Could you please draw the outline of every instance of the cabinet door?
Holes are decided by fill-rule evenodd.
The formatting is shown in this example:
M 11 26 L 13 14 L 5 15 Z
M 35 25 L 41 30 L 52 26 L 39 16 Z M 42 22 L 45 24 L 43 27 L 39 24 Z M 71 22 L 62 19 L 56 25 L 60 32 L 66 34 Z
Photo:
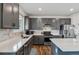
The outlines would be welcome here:
M 65 18 L 65 24 L 66 24 L 70 25 L 71 23 L 71 18 Z
M 11 19 L 13 19 L 12 12 L 12 4 L 8 3 L 4 3 L 3 6 L 3 28 L 8 28 L 12 26 L 12 24 L 11 24 L 13 20 Z
M 1 10 L 2 6 L 1 8 L 1 2 L 0 5 L 0 30 L 1 28 Z
M 29 48 L 27 44 L 25 44 L 24 47 L 24 55 L 28 55 L 29 53 Z
M 69 25 L 71 24 L 71 18 L 60 18 L 59 21 L 60 19 L 60 24 L 64 24 Z
M 30 54 L 32 46 L 32 37 L 31 40 L 29 40 L 28 50 L 29 54 Z
M 32 37 L 24 46 L 24 55 L 29 55 L 32 47 Z
M 3 6 L 3 28 L 10 28 L 8 29 L 13 28 L 19 28 L 19 23 L 18 25 L 19 22 L 18 18 L 19 20 L 19 14 L 18 10 L 19 8 L 18 4 L 8 3 L 4 3 Z
M 43 37 L 39 37 L 39 44 L 44 44 L 44 38 Z
M 13 8 L 12 15 L 13 13 L 13 18 L 14 22 L 13 20 L 12 24 L 14 27 L 12 28 L 19 28 L 19 4 L 15 3 L 13 5 L 12 3 Z
M 54 30 L 58 28 L 55 27 L 57 26 L 56 22 L 56 18 L 42 18 L 42 23 L 44 27 L 47 23 L 51 28 L 52 29 Z
M 31 24 L 30 25 L 32 30 L 36 30 L 34 29 L 38 30 L 37 23 L 37 18 L 31 18 L 30 22 Z
M 39 44 L 39 40 L 38 37 L 34 37 L 33 40 L 33 44 Z

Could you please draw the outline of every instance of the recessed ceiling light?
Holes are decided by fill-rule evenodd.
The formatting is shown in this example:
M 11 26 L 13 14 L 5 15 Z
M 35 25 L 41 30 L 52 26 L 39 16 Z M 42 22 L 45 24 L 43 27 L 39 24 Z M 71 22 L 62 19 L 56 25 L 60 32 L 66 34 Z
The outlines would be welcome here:
M 70 11 L 73 11 L 74 9 L 75 8 L 71 8 Z
M 39 11 L 42 11 L 42 8 L 38 8 Z

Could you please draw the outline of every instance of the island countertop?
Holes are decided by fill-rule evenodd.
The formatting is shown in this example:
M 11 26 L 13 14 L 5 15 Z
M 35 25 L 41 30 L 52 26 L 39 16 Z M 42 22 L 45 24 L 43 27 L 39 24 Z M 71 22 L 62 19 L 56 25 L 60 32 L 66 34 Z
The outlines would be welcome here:
M 0 53 L 16 53 L 28 40 L 34 35 L 29 35 L 29 37 L 28 38 L 24 38 L 24 39 L 20 37 L 11 38 L 11 39 L 4 41 L 0 43 Z
M 77 52 L 78 51 L 79 53 L 79 39 L 73 38 L 51 38 L 50 41 L 51 39 L 52 43 L 54 43 L 61 51 L 66 52 Z

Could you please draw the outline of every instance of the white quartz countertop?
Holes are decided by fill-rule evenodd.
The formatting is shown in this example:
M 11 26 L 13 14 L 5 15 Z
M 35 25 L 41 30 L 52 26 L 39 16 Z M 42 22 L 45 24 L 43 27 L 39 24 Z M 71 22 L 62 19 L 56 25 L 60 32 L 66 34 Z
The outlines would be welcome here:
M 79 51 L 79 39 L 73 38 L 52 38 L 50 39 L 52 42 L 53 43 L 59 48 L 61 49 L 59 50 L 62 50 L 64 52 L 72 52 Z
M 20 49 L 30 38 L 34 35 L 30 35 L 29 37 L 24 39 L 20 37 L 11 38 L 11 39 L 1 42 L 0 43 L 0 53 L 6 53 L 6 52 L 10 53 L 14 53 L 18 51 L 18 49 Z

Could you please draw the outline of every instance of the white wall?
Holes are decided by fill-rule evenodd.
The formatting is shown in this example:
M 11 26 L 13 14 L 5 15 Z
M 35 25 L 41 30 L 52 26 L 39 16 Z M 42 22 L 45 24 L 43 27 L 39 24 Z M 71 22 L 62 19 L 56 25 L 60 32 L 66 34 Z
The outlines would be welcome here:
M 78 35 L 79 35 L 79 13 L 74 13 L 76 14 L 73 14 L 69 16 L 71 19 L 71 24 L 74 25 L 75 25 L 74 30 L 75 30 L 75 34 Z
M 73 25 L 79 24 L 79 13 L 74 13 L 76 14 L 73 14 L 69 16 L 71 19 L 71 24 L 75 24 Z
M 27 16 L 27 14 L 23 9 L 23 8 L 19 6 L 19 13 L 24 16 Z
M 7 29 L 0 29 L 0 42 L 1 42 L 8 39 L 9 37 L 9 33 L 11 32 Z

